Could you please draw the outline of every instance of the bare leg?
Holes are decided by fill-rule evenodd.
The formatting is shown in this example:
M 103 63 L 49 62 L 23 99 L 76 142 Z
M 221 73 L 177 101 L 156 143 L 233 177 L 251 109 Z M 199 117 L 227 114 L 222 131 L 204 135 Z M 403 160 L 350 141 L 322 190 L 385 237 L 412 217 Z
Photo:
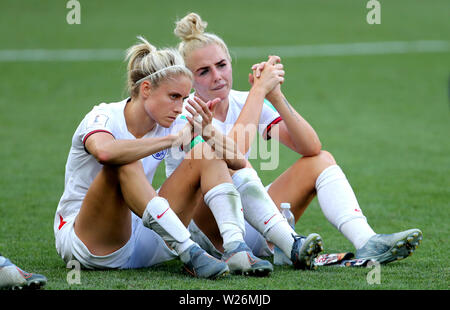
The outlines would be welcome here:
M 287 202 L 291 203 L 292 211 L 297 222 L 298 221 L 316 194 L 315 183 L 320 173 L 328 167 L 336 164 L 336 163 L 332 155 L 326 151 L 321 151 L 318 156 L 307 157 L 303 157 L 296 162 L 290 167 L 273 182 L 268 191 L 269 194 L 279 209 L 282 202 Z
M 156 193 L 149 183 L 145 175 L 141 162 L 138 161 L 133 163 L 117 167 L 111 166 L 104 166 L 91 184 L 75 222 L 74 231 L 80 239 L 94 255 L 107 255 L 119 249 L 127 243 L 131 235 L 131 210 L 141 217 L 149 200 L 156 196 Z
M 316 194 L 315 189 L 315 181 L 322 171 L 328 167 L 336 163 L 332 155 L 326 151 L 322 151 L 319 155 L 312 157 L 304 157 L 300 159 L 289 168 L 273 182 L 268 192 L 271 197 L 279 209 L 282 202 L 290 202 L 297 222 Z M 213 216 L 209 209 L 202 200 L 198 200 L 198 205 L 195 210 L 194 221 L 199 228 L 208 238 L 219 251 L 223 251 L 222 243 L 222 239 Z M 248 167 L 252 167 L 249 162 Z
M 149 201 L 157 195 L 155 191 L 147 179 L 140 161 L 117 167 L 111 166 L 104 166 L 92 183 L 84 200 L 74 226 L 75 232 L 80 239 L 94 255 L 107 255 L 119 249 L 127 243 L 131 235 L 131 209 L 137 216 L 142 216 Z M 205 159 L 199 159 L 185 160 L 162 186 L 160 195 L 168 200 L 171 207 L 185 225 L 188 225 L 193 215 L 197 200 L 201 198 L 198 194 L 199 187 L 205 192 L 216 185 L 226 182 L 232 183 L 225 161 L 205 156 Z M 206 146 L 204 152 L 212 152 Z
M 224 252 L 223 244 L 223 240 L 220 234 L 220 232 L 214 217 L 211 211 L 204 201 L 202 192 L 199 189 L 198 195 L 198 199 L 196 205 L 195 212 L 193 218 L 197 226 L 208 238 L 217 250 Z M 251 164 L 247 160 L 246 168 L 252 168 Z M 229 170 L 230 175 L 232 175 L 237 171 L 230 169 Z
M 215 157 L 212 150 L 204 143 L 195 147 L 203 147 L 204 158 L 200 159 L 185 159 L 182 162 L 168 179 L 164 183 L 159 191 L 159 195 L 167 199 L 171 207 L 185 225 L 187 227 L 193 216 L 197 206 L 203 201 L 203 195 L 211 189 L 219 184 L 226 183 L 233 183 L 228 172 L 228 167 L 224 161 Z
M 223 244 L 223 240 L 220 234 L 220 232 L 217 224 L 212 213 L 208 207 L 203 200 L 203 195 L 201 195 L 202 200 L 199 200 L 194 217 L 194 220 L 199 229 L 205 234 L 217 250 L 224 252 Z

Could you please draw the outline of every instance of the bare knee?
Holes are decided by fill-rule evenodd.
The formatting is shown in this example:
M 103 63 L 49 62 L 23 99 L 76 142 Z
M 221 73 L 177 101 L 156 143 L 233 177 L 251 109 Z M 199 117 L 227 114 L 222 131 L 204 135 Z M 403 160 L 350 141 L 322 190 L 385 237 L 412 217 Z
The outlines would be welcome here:
M 332 154 L 325 150 L 321 150 L 319 154 L 314 156 L 305 156 L 298 160 L 298 163 L 295 165 L 300 169 L 307 169 L 303 170 L 308 174 L 315 180 L 320 174 L 323 171 L 327 168 L 333 165 L 336 165 L 336 162 Z
M 306 162 L 314 163 L 315 165 L 324 166 L 329 166 L 337 164 L 333 156 L 330 152 L 323 150 L 321 150 L 318 155 L 310 156 L 305 156 L 300 159 L 299 162 L 303 161 Z
M 332 154 L 329 152 L 325 150 L 321 150 L 319 154 L 320 155 L 316 155 L 320 158 L 320 161 L 324 161 L 322 162 L 329 164 L 330 166 L 332 165 L 336 165 L 336 162 Z
M 191 159 L 191 166 L 195 166 L 198 167 L 202 174 L 210 169 L 215 166 L 220 165 L 227 167 L 225 161 L 221 158 L 219 158 L 212 148 L 206 143 L 202 143 L 195 146 L 195 148 L 188 153 L 185 158 Z
M 127 164 L 113 167 L 109 167 L 113 170 L 114 170 L 118 177 L 119 181 L 121 181 L 125 180 L 130 177 L 137 175 L 138 173 L 142 173 L 144 169 L 143 168 L 142 162 L 140 160 Z

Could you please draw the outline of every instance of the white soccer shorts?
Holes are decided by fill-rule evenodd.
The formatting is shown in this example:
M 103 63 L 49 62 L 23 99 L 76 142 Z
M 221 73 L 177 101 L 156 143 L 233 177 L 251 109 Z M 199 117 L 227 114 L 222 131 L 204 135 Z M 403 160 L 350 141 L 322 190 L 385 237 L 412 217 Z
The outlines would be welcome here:
M 132 213 L 132 234 L 129 241 L 123 247 L 112 253 L 104 256 L 93 255 L 75 233 L 73 225 L 75 218 L 66 220 L 67 222 L 58 233 L 56 237 L 56 247 L 58 253 L 66 263 L 71 260 L 76 259 L 84 268 L 91 269 L 126 269 L 150 267 L 150 266 L 174 259 L 178 256 L 173 250 L 169 249 L 161 237 L 154 232 L 143 225 L 141 218 Z

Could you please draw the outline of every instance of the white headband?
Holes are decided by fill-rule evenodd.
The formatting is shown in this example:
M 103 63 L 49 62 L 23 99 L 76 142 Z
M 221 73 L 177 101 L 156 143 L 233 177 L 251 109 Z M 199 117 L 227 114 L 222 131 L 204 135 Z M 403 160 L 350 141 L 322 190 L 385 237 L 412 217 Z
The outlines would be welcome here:
M 158 73 L 160 73 L 168 69 L 176 67 L 179 68 L 185 68 L 185 66 L 181 65 L 173 65 L 166 67 L 156 71 L 145 77 L 144 77 L 134 83 L 136 84 L 140 83 L 145 80 L 149 78 Z

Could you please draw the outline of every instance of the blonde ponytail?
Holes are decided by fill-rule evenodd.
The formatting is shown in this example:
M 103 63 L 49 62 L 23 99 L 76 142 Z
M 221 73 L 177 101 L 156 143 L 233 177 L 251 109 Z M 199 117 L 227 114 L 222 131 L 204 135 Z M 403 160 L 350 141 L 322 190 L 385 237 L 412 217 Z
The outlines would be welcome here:
M 141 82 L 148 79 L 153 87 L 158 87 L 159 83 L 172 75 L 181 74 L 185 75 L 192 79 L 192 74 L 185 66 L 184 61 L 179 52 L 174 49 L 165 49 L 159 50 L 151 44 L 142 36 L 137 36 L 140 42 L 132 46 L 127 50 L 125 60 L 128 60 L 127 71 L 127 88 L 129 93 L 132 97 L 136 97 L 139 93 L 139 87 Z

